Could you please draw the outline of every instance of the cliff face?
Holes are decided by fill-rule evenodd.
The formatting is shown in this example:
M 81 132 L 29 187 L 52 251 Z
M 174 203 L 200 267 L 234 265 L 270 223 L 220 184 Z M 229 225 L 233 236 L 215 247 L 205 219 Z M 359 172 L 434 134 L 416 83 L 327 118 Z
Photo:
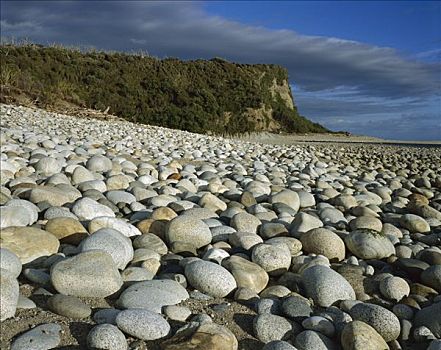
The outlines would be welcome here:
M 231 63 L 221 59 L 186 61 L 174 59 L 162 59 L 119 53 L 90 52 L 86 53 L 68 49 L 31 45 L 27 46 L 4 46 L 0 47 L 1 67 L 2 101 L 7 102 L 25 96 L 43 106 L 53 106 L 59 104 L 69 104 L 104 110 L 109 107 L 112 113 L 129 120 L 197 132 L 236 133 L 259 131 L 311 132 L 324 132 L 326 129 L 299 116 L 289 87 L 287 70 L 277 65 L 252 65 Z

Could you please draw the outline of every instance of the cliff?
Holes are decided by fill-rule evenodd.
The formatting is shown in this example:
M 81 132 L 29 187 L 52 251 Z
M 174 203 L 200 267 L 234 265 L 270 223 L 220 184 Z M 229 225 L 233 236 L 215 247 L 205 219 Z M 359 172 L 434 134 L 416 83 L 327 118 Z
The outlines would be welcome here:
M 112 113 L 128 120 L 138 122 L 204 133 L 205 132 L 234 134 L 257 131 L 290 132 L 328 132 L 325 128 L 300 116 L 294 103 L 288 80 L 288 71 L 281 66 L 261 64 L 253 65 L 231 63 L 221 59 L 185 61 L 171 58 L 162 60 L 139 54 L 96 52 L 86 52 L 58 47 L 44 47 L 37 45 L 4 45 L 0 47 L 1 71 L 1 102 L 16 102 L 31 101 L 41 107 L 71 105 L 103 110 L 109 108 Z

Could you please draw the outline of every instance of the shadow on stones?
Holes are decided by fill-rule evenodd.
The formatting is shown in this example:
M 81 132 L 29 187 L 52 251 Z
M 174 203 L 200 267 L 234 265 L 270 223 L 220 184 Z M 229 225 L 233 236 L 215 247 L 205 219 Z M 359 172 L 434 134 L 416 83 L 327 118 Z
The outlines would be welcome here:
M 87 336 L 89 332 L 94 326 L 95 325 L 87 323 L 81 322 L 71 322 L 69 326 L 70 332 L 73 337 L 78 341 L 79 347 L 78 349 L 87 349 Z
M 31 300 L 35 303 L 37 307 L 42 309 L 47 310 L 47 300 L 51 297 L 48 295 L 32 295 L 28 298 Z
M 239 349 L 244 350 L 261 350 L 263 347 L 265 345 L 257 340 L 248 338 L 249 339 L 243 339 L 238 341 L 239 347 Z
M 76 345 L 70 345 L 68 346 L 63 346 L 55 348 L 53 349 L 56 350 L 79 350 L 84 349 L 80 346 Z
M 253 335 L 253 325 L 254 315 L 249 314 L 237 313 L 233 315 L 233 318 L 236 324 L 245 332 L 250 335 Z

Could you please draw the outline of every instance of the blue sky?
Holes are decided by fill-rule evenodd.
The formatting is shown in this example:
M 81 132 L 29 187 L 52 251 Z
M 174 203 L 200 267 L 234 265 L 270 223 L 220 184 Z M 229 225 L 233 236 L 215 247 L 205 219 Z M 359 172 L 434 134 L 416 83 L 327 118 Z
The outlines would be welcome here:
M 155 2 L 89 1 L 67 2 L 43 1 L 1 1 L 1 31 L 3 36 L 26 37 L 36 42 L 88 46 L 104 49 L 131 51 L 143 50 L 160 57 L 172 56 L 184 59 L 222 57 L 232 61 L 247 63 L 276 63 L 288 68 L 295 101 L 301 114 L 334 130 L 347 130 L 355 133 L 394 139 L 419 140 L 441 140 L 441 1 L 405 1 L 241 1 Z

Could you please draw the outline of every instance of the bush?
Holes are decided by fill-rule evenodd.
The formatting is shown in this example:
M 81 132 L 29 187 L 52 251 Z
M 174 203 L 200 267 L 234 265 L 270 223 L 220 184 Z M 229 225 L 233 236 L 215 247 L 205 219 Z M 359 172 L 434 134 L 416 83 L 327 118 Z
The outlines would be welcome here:
M 248 108 L 257 109 L 264 105 L 273 110 L 273 118 L 279 122 L 281 130 L 289 132 L 327 132 L 325 128 L 300 116 L 296 109 L 290 109 L 280 97 L 273 98 L 270 89 L 275 79 L 279 85 L 288 79 L 287 70 L 279 66 L 261 64 L 257 65 L 235 64 L 222 59 L 183 61 L 173 58 L 161 60 L 141 54 L 112 53 L 95 51 L 83 52 L 77 49 L 67 49 L 59 46 L 47 47 L 28 45 L 1 45 L 0 50 L 0 59 L 4 68 L 1 72 L 2 94 L 8 91 L 2 87 L 11 85 L 33 99 L 37 99 L 42 106 L 55 104 L 60 101 L 66 101 L 79 106 L 103 110 L 108 107 L 115 114 L 128 120 L 203 133 L 208 131 L 216 133 L 227 133 L 232 134 L 257 131 L 258 125 L 246 115 Z

